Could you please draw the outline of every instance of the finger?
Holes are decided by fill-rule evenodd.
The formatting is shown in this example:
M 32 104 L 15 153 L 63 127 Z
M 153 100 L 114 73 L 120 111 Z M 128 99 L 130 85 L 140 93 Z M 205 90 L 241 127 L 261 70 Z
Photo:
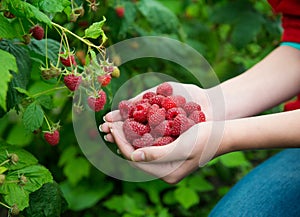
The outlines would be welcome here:
M 159 163 L 175 161 L 180 161 L 192 158 L 193 156 L 193 151 L 197 148 L 202 148 L 197 146 L 197 141 L 199 133 L 199 125 L 195 125 L 184 133 L 173 142 L 163 146 L 154 146 L 142 148 L 136 150 L 131 154 L 131 159 L 136 162 L 142 162 L 142 161 L 146 162 Z
M 133 146 L 126 140 L 122 127 L 123 126 L 123 122 L 116 122 L 112 125 L 111 132 L 111 133 L 114 138 L 115 143 L 117 144 L 120 151 L 123 155 L 125 157 L 128 159 L 130 159 L 131 154 L 134 150 Z
M 99 125 L 99 131 L 102 132 L 106 133 L 110 133 L 110 129 L 112 128 L 112 123 L 108 122 L 106 122 L 101 125 Z
M 121 115 L 119 111 L 120 110 L 115 110 L 113 111 L 112 111 L 106 114 L 103 118 L 105 122 L 112 122 L 121 121 L 122 119 Z
M 115 142 L 114 138 L 112 134 L 106 134 L 108 135 L 104 135 L 104 140 L 111 143 L 115 143 Z

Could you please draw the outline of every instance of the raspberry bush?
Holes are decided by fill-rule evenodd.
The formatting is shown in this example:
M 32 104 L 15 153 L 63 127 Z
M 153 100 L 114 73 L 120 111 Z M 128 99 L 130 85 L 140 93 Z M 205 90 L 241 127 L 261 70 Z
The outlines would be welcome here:
M 102 123 L 102 116 L 109 111 L 113 97 L 124 82 L 138 74 L 153 71 L 162 72 L 175 78 L 181 82 L 200 85 L 190 73 L 173 63 L 152 58 L 146 58 L 121 65 L 122 58 L 106 59 L 106 48 L 120 41 L 138 36 L 156 35 L 174 38 L 190 45 L 206 57 L 222 81 L 238 74 L 258 61 L 279 42 L 279 33 L 279 19 L 272 14 L 263 1 L 245 0 L 234 2 L 225 0 L 217 1 L 119 0 L 26 0 L 1 0 L 0 5 L 0 61 L 1 65 L 0 96 L 0 216 L 14 216 L 47 217 L 70 216 L 76 217 L 107 216 L 150 216 L 170 217 L 175 216 L 206 216 L 213 204 L 227 191 L 229 187 L 254 165 L 273 153 L 261 152 L 233 153 L 216 159 L 211 165 L 196 172 L 175 186 L 170 186 L 158 180 L 142 183 L 121 182 L 105 175 L 94 168 L 84 155 L 78 145 L 73 129 L 72 119 L 86 111 L 94 112 L 98 124 Z M 129 131 L 125 133 L 136 148 L 152 145 L 165 145 L 171 142 L 192 124 L 205 121 L 205 115 L 198 106 L 178 95 L 174 95 L 167 85 L 159 87 L 158 93 L 147 92 L 142 101 L 133 106 L 125 100 L 118 105 Z M 153 79 L 136 82 L 134 88 L 122 93 L 124 98 L 161 83 L 160 79 Z M 99 135 L 98 129 L 82 129 L 82 133 L 92 140 Z M 299 106 L 297 100 L 286 106 L 286 110 Z M 112 152 L 117 152 L 115 145 L 107 144 Z M 132 48 L 138 49 L 140 45 L 131 43 Z M 283 107 L 276 107 L 268 112 L 277 111 Z M 196 60 L 183 57 L 187 62 Z M 181 53 L 170 49 L 170 54 L 177 53 Z

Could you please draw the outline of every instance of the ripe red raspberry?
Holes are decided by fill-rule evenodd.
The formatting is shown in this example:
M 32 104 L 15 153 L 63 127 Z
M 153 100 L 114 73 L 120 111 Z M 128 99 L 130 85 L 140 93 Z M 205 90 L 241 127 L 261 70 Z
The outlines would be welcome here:
M 115 6 L 115 11 L 117 15 L 119 18 L 123 18 L 125 15 L 125 10 L 124 6 L 117 6 L 116 8 Z
M 44 134 L 44 138 L 48 144 L 52 145 L 53 146 L 57 145 L 58 144 L 60 139 L 60 135 L 58 130 L 53 130 L 55 131 L 45 132 Z
M 166 108 L 164 109 L 168 110 L 172 108 L 176 107 L 176 103 L 174 102 L 172 98 L 168 97 L 166 97 L 162 99 L 161 103 L 161 107 Z
M 145 99 L 149 99 L 157 95 L 153 92 L 145 92 L 147 93 L 143 94 L 142 98 Z
M 205 122 L 206 120 L 205 114 L 201 111 L 194 111 L 189 115 L 189 119 L 193 120 L 195 123 Z
M 122 100 L 119 104 L 118 106 L 119 108 L 120 113 L 122 118 L 125 119 L 129 118 L 129 111 L 131 110 L 132 104 L 132 103 L 126 100 Z
M 172 130 L 172 135 L 174 136 L 178 136 L 187 130 L 195 124 L 192 120 L 188 119 L 185 115 L 181 114 L 178 114 L 174 120 L 174 122 Z
M 176 104 L 177 107 L 181 107 L 185 105 L 183 104 L 186 104 L 186 100 L 183 96 L 179 95 L 173 95 L 171 96 L 170 96 Z
M 169 120 L 173 120 L 178 114 L 182 114 L 186 116 L 186 113 L 183 108 L 179 107 L 176 107 L 169 109 L 166 114 L 166 119 Z
M 97 79 L 98 81 L 101 85 L 103 87 L 107 86 L 111 81 L 112 78 L 110 74 L 106 74 L 106 75 L 97 76 Z
M 70 67 L 71 65 L 76 66 L 77 64 L 75 60 L 75 59 L 74 55 L 68 55 L 66 58 L 62 56 L 60 56 L 60 60 L 63 65 L 67 67 Z
M 164 108 L 159 108 L 159 107 L 157 108 L 153 106 L 157 104 L 155 104 L 151 106 L 148 112 L 148 122 L 150 126 L 151 127 L 152 127 L 156 126 L 165 120 L 166 112 Z
M 145 133 L 141 138 L 133 140 L 133 144 L 132 144 L 135 149 L 138 149 L 139 148 L 151 146 L 154 140 L 154 139 L 150 133 Z
M 74 91 L 78 89 L 82 81 L 82 79 L 81 75 L 75 76 L 77 75 L 71 74 L 67 74 L 69 75 L 64 76 L 64 84 L 67 86 L 69 90 Z
M 106 104 L 106 93 L 102 90 L 101 90 L 97 93 L 99 94 L 95 97 L 96 96 L 89 96 L 87 100 L 88 100 L 88 104 L 90 108 L 96 112 L 97 112 L 103 109 L 105 104 Z
M 131 142 L 135 139 L 141 138 L 145 133 L 149 133 L 150 131 L 150 127 L 141 123 L 135 121 L 131 119 L 126 119 L 123 124 L 123 131 L 127 140 L 130 142 Z
M 36 25 L 32 27 L 31 27 L 29 31 L 29 32 L 34 38 L 38 40 L 42 40 L 44 37 L 44 31 L 43 27 L 39 26 L 40 25 Z
M 151 105 L 156 104 L 160 107 L 161 107 L 161 103 L 162 101 L 165 97 L 161 95 L 156 95 L 154 96 L 150 98 L 149 97 L 149 102 Z
M 143 123 L 147 121 L 147 117 L 148 111 L 150 107 L 150 104 L 146 103 L 139 103 L 135 105 L 132 113 L 133 119 L 138 122 Z
M 171 96 L 173 92 L 173 88 L 172 87 L 169 83 L 165 82 L 161 84 L 157 87 L 156 92 L 159 95 L 167 96 Z
M 172 134 L 174 122 L 171 120 L 166 120 L 162 122 L 154 128 L 151 132 L 151 134 L 155 136 L 155 137 L 164 136 L 171 136 Z
M 297 100 L 288 102 L 284 104 L 284 111 L 290 111 L 295 110 L 300 108 L 300 102 L 298 98 Z
M 194 102 L 187 102 L 183 107 L 183 108 L 186 112 L 188 116 L 189 115 L 194 111 L 201 111 L 201 106 L 198 104 Z
M 154 141 L 152 146 L 163 146 L 168 144 L 174 141 L 174 138 L 169 136 L 163 136 L 165 137 L 160 137 L 158 138 Z

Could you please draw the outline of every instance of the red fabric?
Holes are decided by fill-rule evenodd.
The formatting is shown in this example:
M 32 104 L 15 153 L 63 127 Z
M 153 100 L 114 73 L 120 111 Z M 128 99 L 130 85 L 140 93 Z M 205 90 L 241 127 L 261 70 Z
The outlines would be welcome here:
M 275 13 L 279 13 L 282 14 L 282 26 L 284 30 L 282 37 L 282 41 L 295 42 L 300 43 L 300 0 L 268 0 L 269 3 L 272 7 Z

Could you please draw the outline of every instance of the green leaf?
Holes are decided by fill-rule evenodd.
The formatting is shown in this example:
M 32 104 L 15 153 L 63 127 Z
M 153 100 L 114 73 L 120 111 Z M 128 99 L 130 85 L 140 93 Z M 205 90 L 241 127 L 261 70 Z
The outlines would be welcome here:
M 14 87 L 14 89 L 15 89 L 20 93 L 27 95 L 25 96 L 30 96 L 30 93 L 26 90 L 20 87 Z
M 11 206 L 16 204 L 21 212 L 25 208 L 29 206 L 29 194 L 39 189 L 44 184 L 53 181 L 52 175 L 45 167 L 38 165 L 32 165 L 19 170 L 17 170 L 10 172 L 6 175 L 6 180 L 3 185 L 0 186 L 0 193 L 4 194 L 3 198 L 6 203 Z M 21 175 L 25 176 L 27 180 L 24 184 L 20 185 L 22 184 L 13 181 L 18 181 Z
M 53 108 L 53 103 L 52 99 L 50 95 L 42 95 L 36 98 L 36 99 L 39 104 L 45 108 L 50 110 L 51 109 Z
M 73 146 L 71 146 L 65 149 L 64 150 L 60 157 L 58 164 L 58 166 L 62 166 L 68 163 L 68 162 L 73 160 L 79 152 L 77 147 Z
M 19 33 L 18 35 L 15 30 L 11 24 L 5 17 L 0 14 L 0 24 L 1 22 L 0 29 L 0 38 L 11 39 L 19 37 Z
M 117 213 L 121 214 L 127 211 L 132 213 L 135 210 L 137 210 L 137 206 L 136 201 L 132 198 L 125 194 L 121 195 L 123 196 L 114 196 L 110 199 L 106 201 L 105 201 L 103 205 L 109 209 L 117 212 Z
M 227 167 L 231 167 L 248 166 L 249 164 L 249 163 L 245 157 L 243 152 L 232 152 L 227 154 L 226 154 L 219 157 L 220 161 Z
M 60 43 L 52 39 L 48 38 L 46 41 L 46 39 L 38 40 L 32 39 L 30 44 L 27 46 L 30 51 L 38 55 L 39 55 L 41 60 L 44 61 L 46 55 L 46 53 L 48 58 L 52 63 L 56 63 L 57 61 L 60 47 Z M 47 46 L 47 51 L 46 49 Z
M 62 193 L 58 184 L 56 183 L 46 183 L 38 190 L 30 194 L 30 198 L 29 207 L 24 210 L 25 216 L 36 217 L 60 217 L 63 212 L 67 209 L 67 203 Z
M 31 132 L 41 127 L 43 122 L 44 117 L 44 113 L 43 110 L 40 105 L 35 102 L 33 102 L 28 106 L 24 112 L 23 117 L 23 121 L 25 128 Z
M 8 144 L 12 144 L 21 147 L 23 147 L 31 143 L 32 139 L 33 139 L 34 135 L 32 132 L 28 132 L 28 130 L 26 130 L 24 124 L 21 122 L 17 122 L 19 123 L 14 124 L 10 130 L 6 139 L 6 141 Z
M 29 3 L 19 0 L 8 0 L 9 11 L 13 13 L 15 16 L 23 18 L 31 19 L 35 19 L 41 22 L 45 23 L 50 26 L 51 26 L 51 21 L 47 15 L 42 12 L 36 7 L 32 5 Z
M 8 88 L 9 85 L 8 85 L 12 78 L 12 75 L 10 74 L 10 70 L 16 71 L 17 72 L 18 70 L 15 57 L 6 51 L 0 50 L 0 62 L 4 63 L 6 64 L 2 64 L 2 70 L 0 82 L 0 108 L 1 106 L 4 110 L 5 112 L 7 109 L 6 104 L 6 100 Z
M 252 12 L 245 12 L 242 17 L 239 18 L 235 26 L 234 27 L 232 34 L 232 41 L 235 46 L 240 49 L 242 48 L 254 39 L 256 35 L 260 32 L 262 25 L 263 20 L 260 14 Z
M 201 176 L 197 175 L 198 176 L 193 176 L 189 178 L 188 179 L 188 186 L 193 189 L 200 192 L 210 191 L 214 189 L 214 186 L 207 181 Z
M 88 177 L 90 170 L 90 163 L 85 159 L 87 158 L 80 157 L 76 157 L 78 158 L 74 158 L 67 163 L 64 168 L 64 174 L 67 176 L 70 183 L 70 184 L 75 185 L 83 178 L 86 177 Z
M 107 37 L 105 35 L 103 30 L 102 29 L 103 26 L 106 20 L 106 19 L 104 16 L 102 21 L 93 23 L 90 27 L 85 30 L 85 36 L 83 37 L 95 39 L 101 36 L 102 36 L 102 41 L 106 41 Z
M 2 162 L 8 159 L 7 157 L 7 153 L 10 154 L 17 154 L 19 159 L 17 163 L 15 164 L 10 163 L 5 165 L 10 171 L 17 170 L 21 169 L 28 166 L 34 165 L 38 163 L 38 160 L 30 153 L 25 150 L 20 148 L 16 146 L 4 144 L 0 144 L 0 162 Z
M 192 206 L 198 203 L 199 201 L 199 197 L 195 191 L 190 188 L 184 187 L 180 187 L 175 190 L 174 195 L 176 199 L 185 209 L 189 209 Z
M 70 4 L 71 2 L 67 0 L 39 0 L 39 2 L 38 7 L 43 11 L 49 13 L 53 13 L 62 12 L 66 7 L 70 6 Z
M 10 71 L 13 77 L 13 78 L 9 84 L 9 86 L 6 99 L 7 111 L 14 107 L 16 107 L 17 112 L 18 110 L 18 104 L 19 104 L 22 97 L 22 94 L 19 93 L 15 88 L 15 87 L 19 87 L 25 89 L 26 89 L 30 78 L 31 66 L 31 61 L 29 55 L 29 54 L 25 48 L 16 44 L 11 41 L 6 40 L 2 40 L 1 42 L 0 40 L 0 49 L 1 49 L 6 51 L 15 56 L 17 62 L 17 66 L 18 70 L 14 71 Z M 0 117 L 4 115 L 5 114 L 4 110 L 0 107 Z
M 138 9 L 148 22 L 150 24 L 151 28 L 155 30 L 155 32 L 162 33 L 168 33 L 175 32 L 177 33 L 179 26 L 179 22 L 175 14 L 166 7 L 160 3 L 156 1 L 142 0 L 138 5 Z
M 76 188 L 68 182 L 64 182 L 60 184 L 61 189 L 68 203 L 71 210 L 77 211 L 85 209 L 94 206 L 98 201 L 106 196 L 112 191 L 114 186 L 111 182 L 104 182 L 104 181 L 100 183 L 102 184 L 97 183 L 97 185 L 92 185 L 88 183 L 83 183 L 79 185 L 76 186 Z

